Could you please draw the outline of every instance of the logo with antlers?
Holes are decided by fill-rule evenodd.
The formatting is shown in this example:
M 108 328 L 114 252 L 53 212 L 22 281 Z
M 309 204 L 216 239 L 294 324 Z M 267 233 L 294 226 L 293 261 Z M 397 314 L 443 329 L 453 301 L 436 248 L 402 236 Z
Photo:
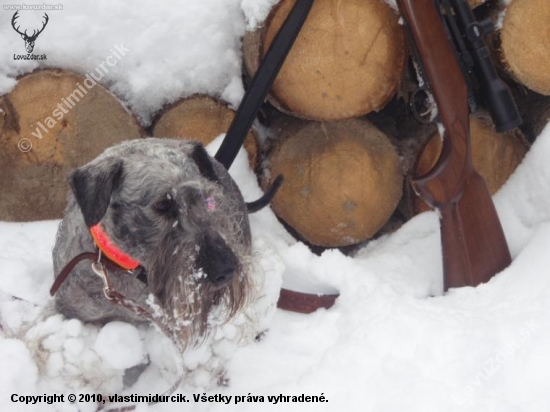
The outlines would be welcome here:
M 38 30 L 33 30 L 33 34 L 29 36 L 26 29 L 23 33 L 19 30 L 20 26 L 16 26 L 16 20 L 19 16 L 17 10 L 12 18 L 12 26 L 17 33 L 19 33 L 25 42 L 25 46 L 27 53 L 32 53 L 34 48 L 35 42 L 37 38 L 44 29 L 48 23 L 49 19 L 48 14 L 44 13 L 45 20 L 41 29 L 37 31 Z

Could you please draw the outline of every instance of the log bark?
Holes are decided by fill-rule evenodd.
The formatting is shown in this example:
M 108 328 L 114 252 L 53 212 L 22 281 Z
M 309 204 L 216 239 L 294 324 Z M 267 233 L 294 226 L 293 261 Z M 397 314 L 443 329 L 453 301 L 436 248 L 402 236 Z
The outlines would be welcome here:
M 316 0 L 313 5 L 311 11 L 272 88 L 269 101 L 280 110 L 306 119 L 337 120 L 360 116 L 383 107 L 395 92 L 404 68 L 406 55 L 404 35 L 396 13 L 386 4 L 378 0 Z M 253 33 L 248 33 L 243 42 L 243 50 L 245 65 L 249 74 L 255 73 L 262 57 L 268 49 L 275 35 L 296 0 L 282 0 L 270 13 L 263 28 Z
M 0 165 L 0 191 L 2 198 L 0 205 L 0 220 L 13 221 L 25 221 L 61 218 L 65 207 L 68 187 L 66 177 L 73 169 L 90 161 L 108 147 L 125 140 L 143 137 L 142 129 L 132 114 L 125 109 L 115 96 L 99 84 L 93 84 L 80 75 L 58 70 L 41 70 L 20 78 L 15 88 L 9 93 L 0 97 L 0 151 L 2 158 Z
M 528 144 L 520 131 L 516 129 L 506 133 L 497 133 L 489 116 L 485 114 L 477 114 L 470 119 L 471 146 L 473 166 L 485 180 L 491 194 L 496 193 L 520 164 L 528 149 Z M 417 176 L 422 176 L 429 172 L 434 166 L 441 153 L 442 143 L 440 135 L 436 132 L 429 139 L 419 157 L 412 173 Z M 413 194 L 413 203 L 416 214 L 432 209 L 419 197 Z
M 159 137 L 184 138 L 199 141 L 204 145 L 208 144 L 221 134 L 227 132 L 236 112 L 230 108 L 226 102 L 202 95 L 196 95 L 181 100 L 162 112 L 154 123 L 153 130 L 153 136 Z M 258 165 L 258 146 L 256 132 L 252 129 L 248 134 L 245 140 L 244 145 L 249 157 L 249 162 L 253 171 Z
M 288 118 L 273 126 L 278 139 L 268 154 L 268 172 L 263 180 L 265 187 L 278 175 L 282 174 L 286 178 L 271 205 L 276 214 L 306 240 L 313 245 L 329 247 L 339 247 L 355 244 L 370 238 L 382 228 L 394 211 L 402 194 L 403 174 L 400 161 L 395 149 L 387 137 L 366 120 L 358 119 L 323 123 Z
M 505 68 L 514 79 L 536 92 L 545 95 L 550 95 L 550 76 L 547 71 L 550 66 L 550 2 L 546 0 L 513 0 L 506 8 L 500 32 L 500 40 L 501 54 Z

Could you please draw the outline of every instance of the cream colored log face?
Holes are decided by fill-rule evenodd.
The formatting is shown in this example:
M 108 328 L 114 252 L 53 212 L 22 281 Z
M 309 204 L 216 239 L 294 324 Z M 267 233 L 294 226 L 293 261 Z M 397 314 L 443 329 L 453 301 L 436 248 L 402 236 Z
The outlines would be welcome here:
M 334 247 L 354 244 L 370 238 L 389 220 L 402 195 L 403 174 L 400 161 L 395 149 L 385 134 L 365 120 L 356 119 L 334 122 L 312 122 L 290 119 L 280 129 L 277 142 L 269 156 L 269 175 L 273 178 L 282 173 L 286 179 L 271 204 L 276 214 L 292 227 L 310 243 L 321 246 Z
M 393 95 L 403 72 L 405 60 L 405 45 L 402 27 L 398 23 L 398 16 L 389 6 L 378 0 L 316 0 L 306 21 L 273 86 L 271 95 L 275 105 L 300 117 L 322 120 L 335 120 L 356 117 L 382 108 Z M 294 0 L 285 0 L 276 7 L 267 21 L 261 44 L 261 56 L 265 53 L 294 3 Z
M 229 108 L 228 103 L 203 95 L 195 95 L 177 102 L 161 113 L 153 128 L 153 136 L 158 137 L 181 138 L 198 141 L 206 146 L 221 134 L 227 132 L 237 112 Z M 254 129 L 250 129 L 243 145 L 247 152 L 251 168 L 255 169 L 258 162 L 258 144 Z
M 550 76 L 548 70 L 550 66 L 550 2 L 546 0 L 513 0 L 507 8 L 501 31 L 501 49 L 506 68 L 515 79 L 532 90 L 541 94 L 550 95 Z

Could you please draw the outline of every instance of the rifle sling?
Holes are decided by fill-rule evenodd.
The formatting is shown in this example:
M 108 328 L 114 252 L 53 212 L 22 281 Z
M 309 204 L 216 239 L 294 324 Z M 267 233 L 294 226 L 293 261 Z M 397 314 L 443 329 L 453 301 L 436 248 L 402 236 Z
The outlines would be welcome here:
M 263 102 L 298 34 L 313 4 L 313 0 L 297 0 L 285 21 L 276 35 L 253 78 L 240 104 L 237 112 L 221 145 L 215 156 L 216 160 L 229 170 L 241 147 Z M 303 313 L 310 313 L 320 308 L 330 308 L 334 303 L 338 295 L 323 295 L 311 294 L 293 291 L 282 288 L 280 294 L 278 307 L 285 310 Z
M 221 145 L 214 158 L 221 163 L 228 171 L 240 149 L 264 100 L 299 32 L 312 6 L 313 0 L 298 0 L 275 37 L 269 49 L 262 60 L 240 104 L 237 112 Z

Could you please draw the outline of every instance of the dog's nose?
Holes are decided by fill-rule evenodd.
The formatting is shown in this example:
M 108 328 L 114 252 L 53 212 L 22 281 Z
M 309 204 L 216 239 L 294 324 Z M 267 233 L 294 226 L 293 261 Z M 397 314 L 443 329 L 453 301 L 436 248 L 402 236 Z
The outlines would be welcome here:
M 237 257 L 233 251 L 228 247 L 223 239 L 218 234 L 209 234 L 201 239 L 199 251 L 197 258 L 197 266 L 203 270 L 209 283 L 216 289 L 222 288 L 232 281 L 234 275 L 239 269 L 239 262 Z
M 220 287 L 224 286 L 229 283 L 232 279 L 237 269 L 237 267 L 231 263 L 226 263 L 219 265 L 219 267 L 214 269 L 214 273 L 207 274 L 208 278 L 212 283 L 216 287 Z

